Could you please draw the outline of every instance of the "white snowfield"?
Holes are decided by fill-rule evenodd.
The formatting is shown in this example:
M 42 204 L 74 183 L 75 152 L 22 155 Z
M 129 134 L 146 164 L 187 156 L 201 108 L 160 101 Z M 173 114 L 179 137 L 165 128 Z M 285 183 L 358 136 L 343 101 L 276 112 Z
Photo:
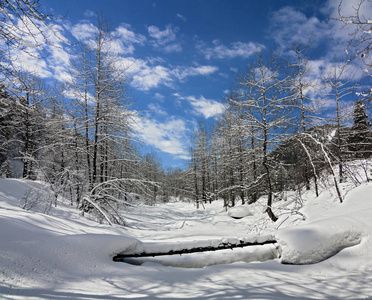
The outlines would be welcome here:
M 42 187 L 41 183 L 10 179 L 0 179 L 0 299 L 238 299 L 372 299 L 372 183 L 362 185 L 348 192 L 346 184 L 344 202 L 340 204 L 331 191 L 325 191 L 316 199 L 310 192 L 304 195 L 304 205 L 300 211 L 307 218 L 281 210 L 283 200 L 276 203 L 273 209 L 281 216 L 277 222 L 271 223 L 263 212 L 264 201 L 250 206 L 249 210 L 253 215 L 238 219 L 230 218 L 220 202 L 206 205 L 206 209 L 197 210 L 193 204 L 176 202 L 149 207 L 141 206 L 128 209 L 124 214 L 128 227 L 113 227 L 88 220 L 66 203 L 59 203 L 57 208 L 52 208 L 49 215 L 20 208 L 24 203 L 21 199 L 29 189 Z M 120 252 L 131 253 L 152 249 L 162 251 L 173 249 L 175 244 L 180 249 L 216 244 L 220 241 L 231 242 L 256 236 L 263 239 L 271 235 L 278 241 L 273 244 L 210 252 L 137 259 L 129 263 L 113 262 L 112 257 Z M 33 210 L 44 211 L 43 204 Z

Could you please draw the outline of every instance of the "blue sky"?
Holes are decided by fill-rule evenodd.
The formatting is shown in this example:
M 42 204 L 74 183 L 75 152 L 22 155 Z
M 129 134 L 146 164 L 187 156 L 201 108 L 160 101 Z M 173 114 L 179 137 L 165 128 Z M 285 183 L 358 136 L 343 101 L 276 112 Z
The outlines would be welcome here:
M 43 11 L 65 17 L 58 22 L 61 34 L 72 43 L 89 38 L 94 30 L 97 12 L 102 14 L 110 20 L 112 29 L 116 34 L 116 45 L 118 52 L 130 67 L 127 72 L 131 80 L 131 95 L 135 101 L 135 108 L 143 117 L 139 134 L 146 144 L 146 151 L 154 151 L 162 160 L 164 167 L 185 167 L 187 163 L 190 136 L 200 120 L 211 122 L 223 111 L 223 99 L 234 82 L 234 73 L 243 70 L 257 51 L 270 49 L 275 45 L 280 46 L 285 53 L 292 41 L 307 41 L 311 36 L 314 47 L 318 48 L 317 57 L 313 59 L 313 76 L 318 76 L 325 72 L 335 57 L 344 55 L 347 42 L 349 38 L 347 29 L 340 31 L 341 23 L 330 21 L 329 17 L 336 17 L 339 0 L 316 1 L 302 0 L 291 1 L 281 0 L 244 0 L 104 0 L 41 0 Z M 60 81 L 66 80 L 71 57 L 74 51 L 72 47 L 56 41 L 60 46 L 50 57 L 37 64 L 42 77 L 52 76 Z M 344 8 L 346 12 L 351 12 L 351 6 L 354 1 L 348 1 Z M 366 12 L 371 12 L 370 6 Z

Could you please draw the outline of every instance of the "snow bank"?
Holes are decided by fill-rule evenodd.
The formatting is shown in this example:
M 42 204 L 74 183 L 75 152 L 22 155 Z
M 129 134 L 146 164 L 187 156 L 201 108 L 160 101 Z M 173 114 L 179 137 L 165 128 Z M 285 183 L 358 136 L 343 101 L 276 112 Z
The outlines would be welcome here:
M 281 263 L 288 264 L 312 264 L 320 262 L 331 257 L 343 249 L 352 246 L 359 244 L 361 241 L 361 233 L 345 218 L 334 218 L 320 221 L 300 226 L 294 228 L 289 228 L 281 230 L 275 234 L 281 249 Z
M 314 264 L 326 260 L 346 248 L 357 245 L 363 242 L 364 246 L 368 245 L 372 246 L 371 238 L 372 226 L 371 220 L 372 212 L 372 184 L 364 184 L 353 189 L 345 195 L 344 204 L 327 200 L 327 193 L 321 197 L 313 199 L 302 211 L 308 216 L 307 220 L 304 224 L 279 230 L 274 234 L 280 246 L 282 252 L 280 261 L 285 264 Z
M 22 211 L 0 210 L 0 228 L 5 229 L 0 231 L 1 250 L 0 259 L 1 271 L 0 278 L 6 278 L 9 283 L 18 284 L 21 279 L 27 285 L 34 285 L 40 282 L 49 282 L 54 276 L 58 277 L 64 274 L 83 274 L 94 272 L 99 268 L 105 268 L 112 263 L 112 256 L 123 249 L 132 247 L 134 248 L 138 240 L 125 236 L 119 235 L 114 232 L 105 232 L 105 228 L 101 228 L 103 234 L 97 234 L 87 226 L 82 228 L 85 233 L 79 233 L 76 223 L 58 219 L 50 216 Z M 74 227 L 76 233 L 71 233 Z
M 22 180 L 18 179 L 0 179 L 0 208 L 13 208 L 16 206 L 24 206 L 25 197 L 33 191 L 35 195 L 39 191 L 43 191 L 46 189 L 46 185 L 42 182 Z

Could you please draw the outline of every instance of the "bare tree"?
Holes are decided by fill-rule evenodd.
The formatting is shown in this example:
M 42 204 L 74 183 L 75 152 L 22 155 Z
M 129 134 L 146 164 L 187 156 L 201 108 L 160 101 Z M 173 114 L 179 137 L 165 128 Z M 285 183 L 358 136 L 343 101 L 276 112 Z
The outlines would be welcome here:
M 365 65 L 370 69 L 372 65 L 371 57 L 368 56 L 372 48 L 372 23 L 371 16 L 365 15 L 365 10 L 369 10 L 372 3 L 372 0 L 361 0 L 355 6 L 351 6 L 351 4 L 346 1 L 341 0 L 338 7 L 338 19 L 343 22 L 346 27 L 352 28 L 351 37 L 348 47 L 349 50 L 354 51 L 354 57 L 358 56 L 362 58 Z M 346 8 L 346 11 L 349 11 L 350 5 L 353 12 L 349 15 L 345 15 L 343 8 Z
M 194 133 L 192 140 L 192 147 L 190 153 L 192 157 L 192 167 L 194 174 L 194 192 L 197 198 L 196 200 L 197 202 L 201 201 L 205 203 L 210 200 L 210 155 L 210 146 L 209 135 L 205 126 L 204 122 L 199 122 L 199 127 Z M 201 197 L 201 199 L 198 198 Z
M 97 202 L 96 205 L 102 205 L 101 210 L 110 206 L 111 213 L 107 211 L 108 216 L 115 212 L 113 207 L 120 203 L 126 203 L 129 191 L 143 192 L 149 194 L 157 188 L 155 182 L 145 178 L 138 168 L 139 157 L 136 150 L 133 124 L 137 114 L 131 108 L 132 102 L 128 95 L 128 79 L 126 75 L 127 67 L 122 65 L 119 57 L 113 48 L 114 36 L 110 29 L 108 20 L 98 14 L 97 19 L 97 25 L 93 39 L 89 42 L 81 45 L 81 53 L 73 63 L 72 78 L 69 88 L 69 96 L 75 98 L 74 109 L 69 111 L 76 124 L 76 128 L 84 142 L 80 152 L 85 154 L 84 169 L 89 183 L 88 194 L 85 198 Z M 120 222 L 117 216 L 115 219 Z
M 349 65 L 341 63 L 335 63 L 329 73 L 325 76 L 324 80 L 330 89 L 330 95 L 333 99 L 336 105 L 334 123 L 336 126 L 335 136 L 336 140 L 335 145 L 335 154 L 338 162 L 339 172 L 339 180 L 341 184 L 343 182 L 344 172 L 343 168 L 344 166 L 344 161 L 345 151 L 347 150 L 348 132 L 345 128 L 345 123 L 347 116 L 347 112 L 343 106 L 343 99 L 352 93 L 352 88 L 350 73 Z
M 60 43 L 69 43 L 58 33 L 58 27 L 50 21 L 58 18 L 53 15 L 43 13 L 40 9 L 40 5 L 39 0 L 2 0 L 0 3 L 0 38 L 2 41 L 0 48 L 0 58 L 1 64 L 0 71 L 3 72 L 9 68 L 14 62 L 14 52 L 21 51 L 33 57 L 38 57 L 42 55 L 42 51 L 45 45 L 51 45 L 55 46 Z
M 319 101 L 310 96 L 317 92 L 318 86 L 310 76 L 311 71 L 309 54 L 311 43 L 304 45 L 300 43 L 294 43 L 292 47 L 293 58 L 288 67 L 293 70 L 292 78 L 290 82 L 290 86 L 294 103 L 297 119 L 294 124 L 298 125 L 298 132 L 305 133 L 314 123 L 314 119 L 317 118 L 316 113 L 320 106 Z M 316 193 L 318 197 L 317 174 L 312 159 L 308 150 L 305 145 L 305 141 L 299 140 L 305 135 L 297 135 L 297 142 L 299 142 L 306 154 L 304 162 L 298 162 L 296 166 L 299 172 L 301 178 L 305 178 L 306 187 L 309 191 L 310 188 L 310 178 L 313 177 L 314 179 Z M 309 163 L 313 167 L 309 168 Z M 309 172 L 310 169 L 313 172 Z
M 246 196 L 248 192 L 252 194 L 255 193 L 250 188 L 249 180 L 250 166 L 249 159 L 251 152 L 249 145 L 249 135 L 247 131 L 247 126 L 244 108 L 240 106 L 234 91 L 227 99 L 227 107 L 225 111 L 221 116 L 217 124 L 215 133 L 217 145 L 213 146 L 217 149 L 220 163 L 220 171 L 222 175 L 220 179 L 220 184 L 218 193 L 224 197 L 225 201 L 225 205 L 234 206 L 239 197 L 243 205 L 247 200 Z
M 239 103 L 245 109 L 247 121 L 246 122 L 248 129 L 253 127 L 255 141 L 257 148 L 260 148 L 260 163 L 267 194 L 267 212 L 272 221 L 278 220 L 272 210 L 273 196 L 277 183 L 275 179 L 275 162 L 269 153 L 285 138 L 291 119 L 293 106 L 288 88 L 288 81 L 289 77 L 283 73 L 280 54 L 279 52 L 274 52 L 266 59 L 261 52 L 258 56 L 256 63 L 249 67 L 247 74 L 241 77 L 239 81 L 238 97 L 242 97 Z

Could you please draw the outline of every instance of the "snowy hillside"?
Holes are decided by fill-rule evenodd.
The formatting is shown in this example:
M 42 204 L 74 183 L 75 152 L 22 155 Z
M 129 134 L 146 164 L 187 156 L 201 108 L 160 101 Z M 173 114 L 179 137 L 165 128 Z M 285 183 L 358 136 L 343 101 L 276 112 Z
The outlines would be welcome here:
M 343 204 L 339 203 L 331 190 L 322 192 L 319 198 L 314 198 L 311 192 L 303 195 L 304 205 L 298 214 L 286 213 L 283 209 L 280 219 L 275 223 L 269 222 L 259 203 L 249 208 L 253 215 L 238 219 L 231 218 L 223 208 L 221 202 L 216 202 L 198 210 L 190 203 L 171 203 L 154 206 L 136 206 L 125 212 L 127 227 L 113 227 L 88 220 L 66 202 L 50 209 L 49 215 L 39 212 L 45 208 L 41 205 L 33 211 L 20 208 L 24 203 L 23 196 L 31 189 L 43 188 L 42 183 L 7 179 L 0 179 L 0 299 L 114 299 L 128 298 L 145 299 L 336 299 L 372 299 L 372 183 L 362 185 L 349 191 L 348 185 L 343 186 L 345 196 Z M 184 248 L 256 236 L 263 237 L 270 234 L 277 240 L 276 244 L 210 252 L 132 260 L 130 264 L 111 261 L 112 257 L 120 252 L 127 253 L 141 252 L 147 249 L 165 250 L 174 247 Z M 283 200 L 277 203 L 277 210 L 282 204 Z

